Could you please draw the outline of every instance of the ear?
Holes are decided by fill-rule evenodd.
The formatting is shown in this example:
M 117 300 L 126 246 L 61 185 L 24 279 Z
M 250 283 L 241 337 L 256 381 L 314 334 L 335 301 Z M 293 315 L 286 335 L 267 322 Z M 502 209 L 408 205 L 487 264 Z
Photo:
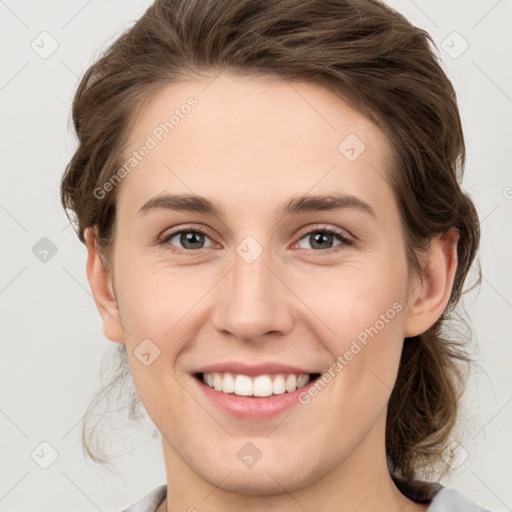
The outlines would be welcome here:
M 412 337 L 421 334 L 429 329 L 439 319 L 446 307 L 450 298 L 458 262 L 457 255 L 457 245 L 460 235 L 459 231 L 454 227 L 438 235 L 432 239 L 428 252 L 422 264 L 421 274 L 415 283 L 411 284 L 408 303 L 406 310 L 404 337 Z
M 114 342 L 120 343 L 124 343 L 124 337 L 117 303 L 113 289 L 110 270 L 108 270 L 103 262 L 96 239 L 96 232 L 90 227 L 85 229 L 84 234 L 88 253 L 87 262 L 87 276 L 96 305 L 102 319 L 103 325 L 103 331 L 106 337 Z

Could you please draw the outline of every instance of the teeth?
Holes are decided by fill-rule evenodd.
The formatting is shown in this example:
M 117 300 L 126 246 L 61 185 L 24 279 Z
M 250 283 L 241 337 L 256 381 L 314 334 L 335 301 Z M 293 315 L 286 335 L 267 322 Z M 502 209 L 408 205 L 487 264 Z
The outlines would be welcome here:
M 272 395 L 273 386 L 272 381 L 269 376 L 262 375 L 255 378 L 253 384 L 253 395 L 256 396 L 263 397 Z
M 286 382 L 286 390 L 287 392 L 291 392 L 297 389 L 297 379 L 295 375 L 291 374 L 287 377 Z
M 234 393 L 241 396 L 249 396 L 253 394 L 253 385 L 251 380 L 248 376 L 242 375 L 237 375 L 235 379 L 235 386 Z
M 226 393 L 233 393 L 235 390 L 235 381 L 233 377 L 230 373 L 225 373 L 227 374 L 224 374 L 223 382 L 222 391 Z
M 308 374 L 302 374 L 298 375 L 292 374 L 260 375 L 253 378 L 240 374 L 234 375 L 230 373 L 224 373 L 215 372 L 211 373 L 203 373 L 202 379 L 205 384 L 214 389 L 226 393 L 233 393 L 239 396 L 249 396 L 264 397 L 281 394 L 288 392 L 292 392 L 303 387 L 310 382 L 310 378 Z
M 301 388 L 306 385 L 309 381 L 309 376 L 307 375 L 301 375 L 297 380 L 297 388 Z
M 214 373 L 213 376 L 213 386 L 215 390 L 220 391 L 223 389 L 223 379 L 222 375 L 218 373 Z
M 286 384 L 283 375 L 277 375 L 274 379 L 272 383 L 272 393 L 275 394 L 282 394 L 286 392 Z

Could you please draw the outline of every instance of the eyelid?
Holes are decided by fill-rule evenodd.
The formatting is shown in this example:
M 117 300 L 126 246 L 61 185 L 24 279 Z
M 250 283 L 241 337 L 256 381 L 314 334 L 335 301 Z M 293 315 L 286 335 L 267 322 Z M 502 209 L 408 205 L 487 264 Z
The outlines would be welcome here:
M 304 237 L 317 232 L 325 232 L 338 236 L 342 244 L 323 250 L 310 250 L 311 252 L 321 254 L 329 253 L 333 251 L 338 251 L 337 247 L 342 246 L 349 246 L 354 244 L 357 238 L 347 231 L 338 227 L 326 224 L 316 224 L 307 226 L 301 229 L 294 238 L 298 238 L 291 246 L 297 245 Z M 165 234 L 159 236 L 157 240 L 157 244 L 166 244 L 177 235 L 183 232 L 197 232 L 209 237 L 213 244 L 218 244 L 208 232 L 208 229 L 191 224 L 186 224 L 170 230 Z M 191 255 L 195 253 L 199 253 L 208 248 L 204 248 L 195 250 L 187 250 L 173 247 L 171 250 L 179 254 Z
M 193 224 L 185 224 L 174 228 L 170 228 L 164 231 L 164 234 L 159 235 L 156 240 L 157 244 L 164 244 L 177 235 L 183 232 L 197 232 L 203 234 L 212 240 L 212 242 L 216 243 L 210 233 L 208 229 L 203 227 L 199 227 Z M 190 250 L 175 249 L 179 252 L 198 252 L 203 249 L 199 249 L 194 251 Z
M 297 250 L 306 251 L 304 257 L 321 258 L 327 258 L 331 256 L 339 255 L 341 251 L 345 250 L 355 244 L 357 238 L 352 235 L 345 230 L 341 228 L 330 225 L 317 225 L 315 226 L 308 226 L 299 232 L 297 241 L 292 244 L 292 249 Z M 308 249 L 304 249 L 297 247 L 302 239 L 312 234 L 318 232 L 329 233 L 339 238 L 340 243 L 332 247 L 322 250 Z
M 353 243 L 358 239 L 346 230 L 333 225 L 325 224 L 316 224 L 314 225 L 310 225 L 306 227 L 301 229 L 298 234 L 299 240 L 301 240 L 305 236 L 317 232 L 328 232 L 335 235 L 339 237 L 347 243 Z
M 197 224 L 191 223 L 182 224 L 166 229 L 158 238 L 165 238 L 171 235 L 175 235 L 183 231 L 194 231 L 203 232 L 207 235 L 208 228 L 202 226 Z M 162 234 L 166 232 L 168 234 Z

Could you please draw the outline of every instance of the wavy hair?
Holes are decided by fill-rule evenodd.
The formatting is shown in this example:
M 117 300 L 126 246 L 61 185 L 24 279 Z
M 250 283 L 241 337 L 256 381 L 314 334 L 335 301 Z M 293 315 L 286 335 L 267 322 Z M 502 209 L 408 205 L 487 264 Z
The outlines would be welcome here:
M 446 333 L 480 242 L 479 220 L 474 204 L 460 186 L 465 162 L 465 145 L 455 90 L 442 68 L 438 52 L 429 34 L 414 26 L 396 11 L 376 0 L 156 0 L 137 21 L 116 40 L 86 72 L 77 88 L 72 107 L 72 118 L 79 145 L 65 169 L 61 189 L 62 203 L 83 243 L 85 227 L 95 226 L 98 243 L 108 263 L 114 237 L 116 187 L 97 200 L 92 191 L 104 185 L 121 166 L 121 159 L 131 120 L 147 99 L 171 83 L 203 75 L 215 76 L 223 70 L 246 75 L 270 75 L 287 80 L 307 81 L 326 88 L 380 127 L 389 141 L 393 157 L 390 181 L 399 209 L 410 270 L 419 271 L 418 253 L 426 250 L 432 237 L 453 227 L 459 229 L 458 264 L 449 304 L 437 322 L 423 334 L 405 340 L 396 382 L 388 404 L 386 443 L 390 472 L 397 477 L 410 479 L 438 466 L 458 416 L 460 398 L 465 385 L 468 335 L 458 340 Z M 124 344 L 119 347 L 118 367 L 108 384 L 91 403 L 83 423 L 83 446 L 88 455 L 98 462 L 108 461 L 92 447 L 91 436 L 98 433 L 88 427 L 89 415 L 99 396 L 130 378 Z M 140 406 L 136 393 L 126 393 L 132 414 Z

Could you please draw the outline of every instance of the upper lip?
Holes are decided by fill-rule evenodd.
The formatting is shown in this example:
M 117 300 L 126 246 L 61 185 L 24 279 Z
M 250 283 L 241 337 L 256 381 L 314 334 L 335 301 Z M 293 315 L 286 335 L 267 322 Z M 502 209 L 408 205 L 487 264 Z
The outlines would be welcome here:
M 307 369 L 294 366 L 286 365 L 275 362 L 271 362 L 256 364 L 248 364 L 240 362 L 225 362 L 223 363 L 215 363 L 196 369 L 193 373 L 211 373 L 215 372 L 222 373 L 226 372 L 250 376 L 254 376 L 266 374 L 292 373 L 295 374 L 306 374 L 319 373 Z

